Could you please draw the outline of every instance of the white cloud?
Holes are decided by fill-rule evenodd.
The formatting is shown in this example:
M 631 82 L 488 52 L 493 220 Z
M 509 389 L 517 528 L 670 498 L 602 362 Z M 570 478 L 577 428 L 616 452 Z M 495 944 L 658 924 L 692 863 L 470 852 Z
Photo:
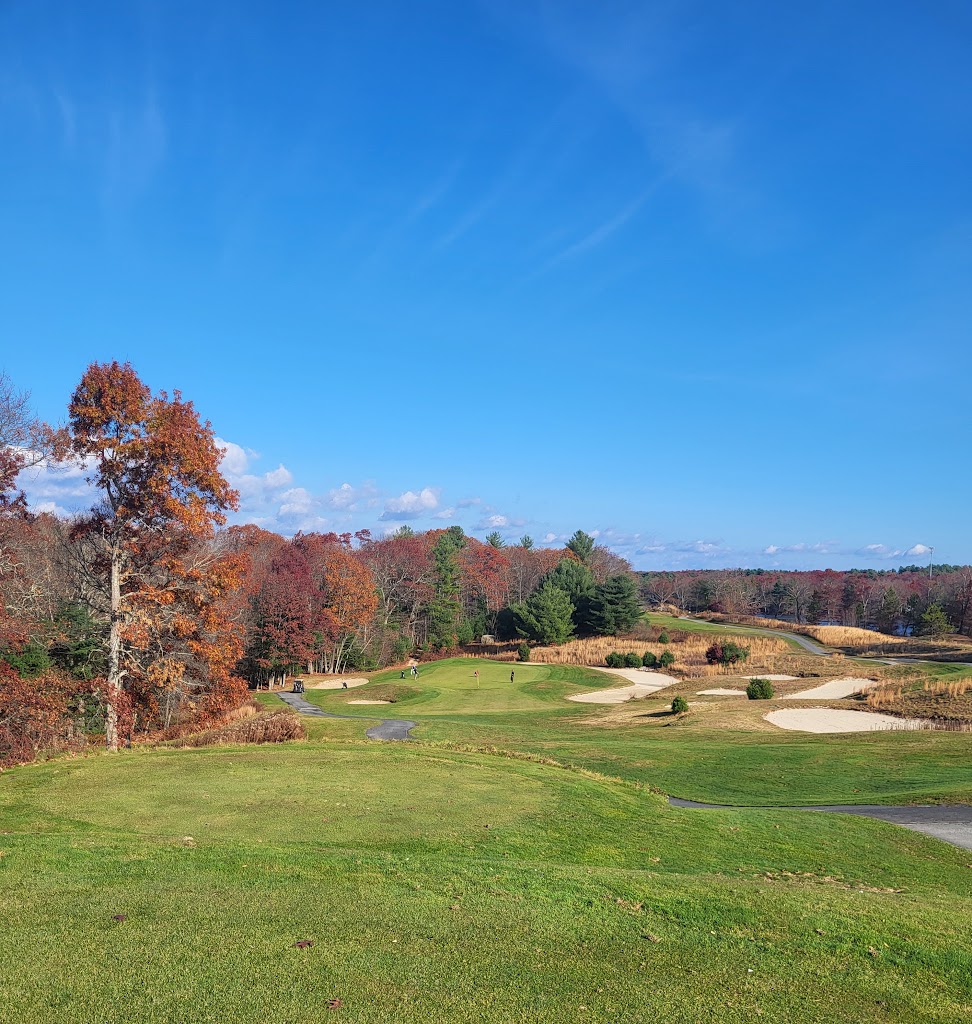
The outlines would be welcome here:
M 455 508 L 449 507 L 435 514 L 434 519 L 450 520 L 455 517 Z
M 676 551 L 706 555 L 711 555 L 720 552 L 724 550 L 720 542 L 715 541 L 698 540 L 677 546 Z
M 293 478 L 292 474 L 287 468 L 280 464 L 276 470 L 265 473 L 263 478 L 269 488 L 274 488 L 286 486 L 293 482 Z
M 377 503 L 379 492 L 373 481 L 367 481 L 359 487 L 355 487 L 346 482 L 328 491 L 323 504 L 332 509 L 356 511 L 361 507 L 373 508 Z
M 549 544 L 557 540 L 558 539 L 556 534 L 552 532 L 548 532 L 542 539 L 542 543 Z
M 901 549 L 891 548 L 886 545 L 878 543 L 869 544 L 857 550 L 856 554 L 868 558 L 882 559 L 883 560 L 900 558 L 905 552 Z
M 247 471 L 250 461 L 260 458 L 258 453 L 243 448 L 235 443 L 216 437 L 215 442 L 216 447 L 224 450 L 221 462 L 221 470 L 227 477 L 244 475 Z
M 911 557 L 915 557 L 931 555 L 934 549 L 921 543 L 914 545 L 905 552 L 905 555 Z
M 769 545 L 763 549 L 763 554 L 769 555 L 771 556 L 777 554 L 780 550 L 779 546 L 773 545 Z
M 307 514 L 313 510 L 315 502 L 309 492 L 303 486 L 287 490 L 282 496 L 282 501 L 278 510 L 279 515 L 289 517 Z
M 385 507 L 380 519 L 384 521 L 400 521 L 417 518 L 421 516 L 432 512 L 438 505 L 438 490 L 426 487 L 419 492 L 407 491 L 395 498 L 388 499 L 385 503 Z

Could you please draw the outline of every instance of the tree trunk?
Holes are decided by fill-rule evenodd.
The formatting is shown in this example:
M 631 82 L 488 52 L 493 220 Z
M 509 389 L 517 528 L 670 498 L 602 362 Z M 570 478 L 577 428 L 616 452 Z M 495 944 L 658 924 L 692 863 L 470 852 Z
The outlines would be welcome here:
M 121 690 L 122 674 L 120 660 L 121 634 L 120 553 L 116 547 L 112 547 L 111 554 L 110 598 L 110 625 L 107 682 L 108 686 L 106 724 L 106 744 L 109 751 L 117 751 L 119 746 L 118 723 L 118 700 Z

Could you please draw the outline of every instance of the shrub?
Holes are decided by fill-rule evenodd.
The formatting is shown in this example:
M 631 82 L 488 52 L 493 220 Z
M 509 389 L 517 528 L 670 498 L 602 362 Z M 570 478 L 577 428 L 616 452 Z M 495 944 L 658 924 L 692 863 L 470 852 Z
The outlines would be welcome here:
M 84 745 L 84 739 L 72 718 L 69 705 L 71 687 L 54 675 L 33 679 L 23 678 L 5 662 L 0 659 L 0 770 L 6 766 L 33 761 L 39 754 L 50 754 Z
M 724 667 L 728 667 L 747 660 L 750 653 L 749 648 L 737 644 L 731 641 L 716 641 L 706 650 L 705 657 L 708 664 L 718 664 Z
M 662 644 L 667 644 L 671 641 L 667 631 L 662 631 L 658 638 L 658 642 Z
M 666 669 L 671 667 L 675 661 L 675 656 L 671 650 L 667 650 L 663 652 L 658 660 L 658 663 L 661 667 Z
M 642 657 L 642 666 L 648 668 L 654 668 L 658 665 L 658 660 L 655 654 L 647 650 Z
M 684 697 L 680 696 L 676 696 L 672 702 L 671 709 L 673 714 L 681 714 L 688 711 L 688 704 Z
M 528 662 L 530 658 L 530 649 L 527 643 L 523 642 L 518 647 L 517 652 L 518 660 L 522 662 Z
M 615 651 L 611 651 L 605 657 L 605 665 L 610 668 L 615 668 L 622 667 L 623 663 L 623 655 L 621 655 Z
M 642 657 L 635 653 L 632 652 L 625 655 L 625 667 L 632 668 L 638 668 L 642 666 Z
M 752 700 L 763 699 L 770 699 L 775 695 L 771 680 L 760 678 L 754 678 L 749 681 L 746 691 L 748 699 Z

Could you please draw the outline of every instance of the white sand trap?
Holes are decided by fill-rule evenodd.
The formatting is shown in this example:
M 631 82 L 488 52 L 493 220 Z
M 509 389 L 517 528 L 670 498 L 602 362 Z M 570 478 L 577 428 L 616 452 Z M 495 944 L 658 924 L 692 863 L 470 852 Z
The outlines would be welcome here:
M 753 675 L 743 676 L 742 678 L 751 680 L 757 678 L 766 679 L 772 681 L 788 681 L 800 678 L 796 676 L 783 674 L 775 674 L 765 675 L 755 674 L 757 675 Z
M 841 699 L 876 685 L 875 681 L 866 678 L 846 677 L 819 685 L 810 689 L 787 695 L 781 698 L 790 700 L 797 699 L 810 699 L 814 700 L 833 699 Z
M 377 700 L 358 699 L 346 701 L 346 704 L 353 705 L 382 705 L 391 703 L 390 701 L 384 700 Z
M 697 691 L 697 695 L 713 695 L 738 696 L 736 695 L 746 696 L 746 690 L 723 688 L 714 688 L 701 691 Z
M 306 689 L 341 689 L 346 682 L 347 688 L 352 688 L 364 685 L 369 681 L 365 678 L 347 678 L 305 677 L 304 684 Z
M 883 714 L 825 708 L 810 708 L 806 709 L 783 709 L 770 712 L 764 716 L 765 720 L 783 729 L 815 733 L 834 733 L 899 730 L 912 730 L 921 728 L 922 722 L 916 719 L 905 719 Z
M 572 701 L 599 704 L 617 704 L 651 695 L 656 692 L 677 682 L 676 678 L 660 673 L 635 669 L 598 669 L 603 672 L 619 675 L 633 681 L 631 686 L 620 688 L 614 688 L 572 695 L 567 698 Z

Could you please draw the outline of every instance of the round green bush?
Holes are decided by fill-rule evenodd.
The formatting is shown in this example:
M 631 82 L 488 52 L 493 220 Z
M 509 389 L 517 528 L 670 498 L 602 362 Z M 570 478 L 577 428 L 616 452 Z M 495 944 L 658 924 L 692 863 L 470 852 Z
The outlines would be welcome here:
M 647 650 L 643 655 L 642 662 L 643 667 L 650 668 L 654 668 L 657 666 L 658 660 L 655 654 Z
M 625 667 L 632 668 L 638 668 L 642 666 L 642 657 L 633 652 L 625 655 L 624 662 L 625 660 Z
M 662 631 L 658 638 L 658 642 L 662 644 L 667 644 L 671 641 L 669 635 L 667 631 Z
M 668 650 L 663 652 L 658 660 L 658 664 L 663 668 L 668 668 L 672 666 L 676 659 L 672 651 Z
M 747 696 L 750 700 L 765 699 L 770 699 L 775 695 L 771 680 L 760 678 L 754 678 L 749 681 L 746 691 Z
M 605 659 L 606 666 L 610 668 L 620 668 L 624 667 L 625 663 L 624 655 L 618 652 L 610 652 Z
M 680 714 L 688 711 L 688 702 L 681 696 L 676 696 L 672 702 L 671 709 L 673 714 Z

